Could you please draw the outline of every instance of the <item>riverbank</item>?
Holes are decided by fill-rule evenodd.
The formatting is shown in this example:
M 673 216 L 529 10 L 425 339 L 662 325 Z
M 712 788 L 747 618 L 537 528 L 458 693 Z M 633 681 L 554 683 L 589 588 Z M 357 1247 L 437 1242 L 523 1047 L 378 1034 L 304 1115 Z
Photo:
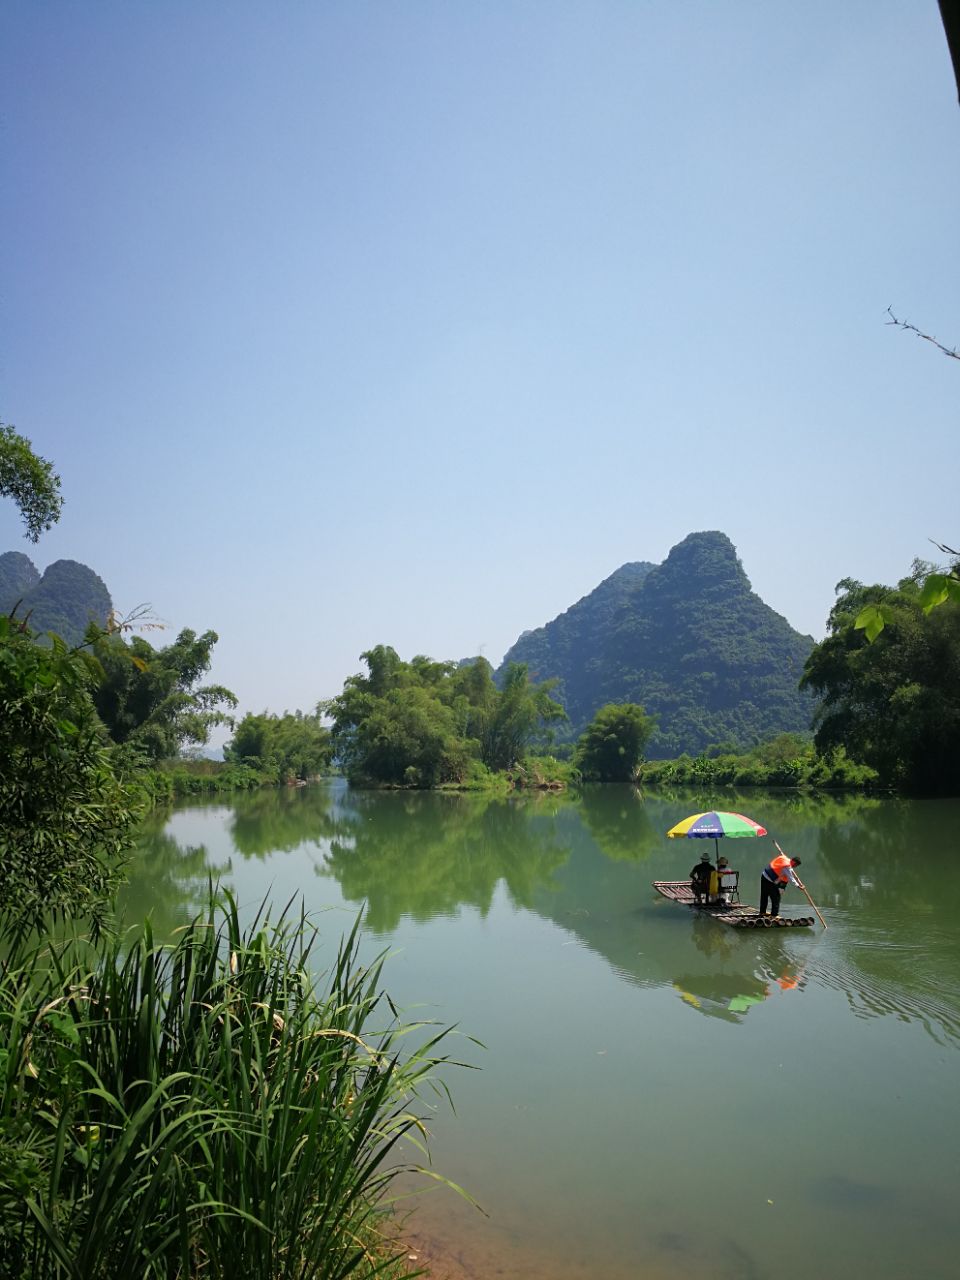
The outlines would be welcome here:
M 850 759 L 841 747 L 826 755 L 819 755 L 812 744 L 801 741 L 797 735 L 782 735 L 746 753 L 727 752 L 693 757 L 685 754 L 673 759 L 645 761 L 640 768 L 638 782 L 643 785 L 710 786 L 725 786 L 868 792 L 882 789 L 876 770 Z
M 208 760 L 178 760 L 162 763 L 134 774 L 134 778 L 155 805 L 195 796 L 236 793 L 266 788 L 307 785 L 307 780 L 296 778 L 278 779 L 275 773 L 259 770 L 250 765 Z M 462 780 L 443 783 L 432 788 L 410 785 L 376 783 L 357 779 L 351 784 L 361 790 L 392 791 L 413 791 L 434 790 L 443 792 L 500 794 L 504 795 L 520 790 L 562 791 L 579 784 L 580 774 L 570 763 L 550 756 L 528 757 L 508 770 L 493 772 L 482 768 L 471 770 Z M 332 774 L 310 778 L 309 782 L 321 782 L 337 775 Z

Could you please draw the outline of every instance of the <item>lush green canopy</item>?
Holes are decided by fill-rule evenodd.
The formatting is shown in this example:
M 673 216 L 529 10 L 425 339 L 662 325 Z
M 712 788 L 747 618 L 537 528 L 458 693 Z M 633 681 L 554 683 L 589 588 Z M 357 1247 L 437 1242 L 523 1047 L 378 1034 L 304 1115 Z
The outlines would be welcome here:
M 817 749 L 824 752 L 841 745 L 856 758 L 876 768 L 884 784 L 953 795 L 960 787 L 960 606 L 950 601 L 928 613 L 923 608 L 923 588 L 928 566 L 917 563 L 912 576 L 901 581 L 896 588 L 868 586 L 847 578 L 838 585 L 838 597 L 828 621 L 829 635 L 809 656 L 802 683 L 822 698 L 815 719 Z M 883 606 L 886 627 L 872 644 L 856 622 L 867 605 Z
M 223 751 L 226 761 L 248 764 L 282 782 L 297 779 L 305 780 L 324 772 L 330 765 L 332 753 L 329 729 L 323 724 L 319 714 L 306 715 L 299 711 L 278 716 L 265 712 L 259 714 L 247 713 L 236 727 L 233 737 Z
M 94 694 L 95 706 L 114 743 L 127 744 L 151 760 L 176 756 L 185 745 L 206 743 L 211 727 L 229 722 L 230 716 L 223 708 L 234 708 L 238 702 L 233 692 L 219 685 L 199 686 L 199 681 L 211 666 L 211 654 L 218 637 L 212 630 L 198 636 L 191 629 L 182 630 L 173 644 L 158 650 L 138 635 L 126 641 L 120 634 L 98 634 L 93 643 L 93 652 L 102 667 L 103 677 Z
M 27 528 L 26 536 L 35 543 L 42 532 L 48 530 L 59 520 L 63 501 L 60 492 L 60 478 L 54 471 L 51 463 L 34 453 L 30 441 L 16 432 L 12 426 L 0 423 L 0 497 L 11 497 L 18 507 Z
M 128 831 L 136 816 L 134 795 L 119 783 L 112 769 L 104 732 L 89 695 L 96 673 L 87 656 L 55 639 L 52 646 L 37 644 L 24 627 L 0 615 L 0 915 L 11 911 L 23 925 L 33 922 L 46 911 L 92 911 L 115 882 L 116 854 L 125 846 Z
M 481 658 L 462 666 L 449 662 L 436 662 L 421 655 L 405 663 L 391 647 L 381 645 L 361 655 L 369 672 L 347 678 L 342 693 L 318 708 L 332 718 L 335 753 L 351 780 L 429 788 L 444 783 L 463 782 L 472 768 L 503 770 L 518 763 L 544 726 L 565 716 L 562 708 L 549 697 L 553 682 L 533 685 L 523 664 L 507 671 L 501 689 L 494 683 L 490 664 Z
M 578 745 L 576 761 L 584 776 L 601 781 L 632 781 L 636 776 L 648 742 L 655 727 L 655 720 L 636 704 L 611 704 L 600 708 L 582 735 Z

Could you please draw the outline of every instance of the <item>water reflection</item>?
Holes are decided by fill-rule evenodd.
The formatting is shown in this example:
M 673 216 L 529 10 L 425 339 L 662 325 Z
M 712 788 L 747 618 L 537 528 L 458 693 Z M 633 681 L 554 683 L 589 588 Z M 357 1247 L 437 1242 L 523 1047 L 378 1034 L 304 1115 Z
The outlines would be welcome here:
M 739 1022 L 751 1009 L 777 994 L 801 990 L 805 980 L 805 960 L 772 937 L 764 942 L 761 952 L 751 951 L 744 945 L 745 939 L 713 920 L 695 917 L 690 924 L 696 949 L 710 962 L 701 970 L 682 974 L 674 978 L 672 985 L 686 1004 L 707 1016 L 718 1017 L 733 1023 Z
M 960 879 L 945 863 L 951 852 L 958 807 L 955 801 L 888 800 L 880 809 L 864 812 L 856 822 L 830 821 L 819 832 L 818 855 L 835 911 L 842 913 L 845 935 L 843 952 L 834 951 L 820 968 L 821 980 L 845 993 L 856 1015 L 863 1017 L 893 1015 L 908 1021 L 918 1019 L 935 1039 L 960 1039 L 960 977 L 958 973 L 956 920 L 960 901 Z
M 245 858 L 263 859 L 277 852 L 291 852 L 305 845 L 320 846 L 334 837 L 338 829 L 335 803 L 339 792 L 324 785 L 299 788 L 266 788 L 240 797 L 231 808 L 229 831 L 235 850 Z
M 230 859 L 219 861 L 212 858 L 206 844 L 184 842 L 168 830 L 170 814 L 159 810 L 143 824 L 133 859 L 130 877 L 119 893 L 120 917 L 134 922 L 150 917 L 157 937 L 168 936 L 179 926 L 185 923 L 203 907 L 210 880 L 219 881 L 229 874 L 231 867 Z
M 950 857 L 960 804 L 765 793 L 639 793 L 629 788 L 595 788 L 578 797 L 517 797 L 358 793 L 327 785 L 190 806 L 147 825 L 129 898 L 174 925 L 202 899 L 208 875 L 222 876 L 244 904 L 301 892 L 311 913 L 334 907 L 333 931 L 365 902 L 373 949 L 391 948 L 386 987 L 400 1005 L 425 1005 L 487 1044 L 481 1070 L 451 1082 L 458 1114 L 436 1126 L 436 1167 L 471 1190 L 491 1217 L 441 1204 L 436 1219 L 470 1272 L 622 1280 L 640 1273 L 670 1277 L 761 1276 L 775 1264 L 756 1247 L 758 1214 L 777 1224 L 776 1270 L 787 1280 L 810 1273 L 859 1275 L 866 1256 L 877 1277 L 952 1275 L 955 1229 L 950 1189 L 957 1159 L 943 1111 L 952 1096 L 960 1031 L 960 950 L 954 925 L 960 881 Z M 738 932 L 660 898 L 650 881 L 684 877 L 699 846 L 664 834 L 681 816 L 711 806 L 748 812 L 796 855 L 830 929 Z M 746 902 L 757 902 L 758 877 L 773 848 L 765 839 L 725 842 Z M 708 1144 L 690 1106 L 706 1075 L 725 1101 Z M 779 1141 L 761 1135 L 745 1157 L 744 1128 L 763 1115 L 780 1116 L 786 1078 L 798 1106 L 781 1114 Z M 780 1209 L 785 1152 L 789 1152 L 791 1214 Z M 806 903 L 788 893 L 786 910 L 807 913 Z M 697 1195 L 717 1185 L 723 1196 Z
M 537 888 L 548 885 L 554 872 L 569 857 L 569 843 L 557 818 L 570 802 L 553 794 L 514 799 L 476 795 L 352 792 L 338 809 L 322 871 L 335 877 L 346 900 L 366 904 L 365 925 L 377 933 L 393 931 L 404 916 L 423 922 L 439 915 L 453 915 L 462 906 L 474 907 L 483 917 L 489 912 L 498 884 L 503 883 L 515 907 L 530 908 Z
M 574 841 L 570 859 L 558 870 L 548 890 L 537 895 L 535 909 L 574 934 L 582 944 L 604 958 L 621 977 L 642 986 L 673 988 L 685 1004 L 699 1013 L 737 1023 L 755 1005 L 773 995 L 803 988 L 805 957 L 811 941 L 779 933 L 743 934 L 654 895 L 646 875 L 639 883 L 635 868 L 600 860 L 588 840 Z
M 297 873 L 335 880 L 345 901 L 366 907 L 366 926 L 378 935 L 393 932 L 404 918 L 423 923 L 469 907 L 486 917 L 502 884 L 514 908 L 530 911 L 561 926 L 631 984 L 672 989 L 696 1013 L 735 1022 L 773 997 L 803 989 L 810 980 L 842 992 L 858 1017 L 892 1016 L 918 1021 L 937 1039 L 960 1037 L 960 972 L 955 921 L 960 899 L 960 877 L 943 872 L 958 803 L 761 792 L 678 791 L 643 794 L 630 787 L 594 787 L 577 797 L 552 794 L 508 798 L 479 795 L 354 792 L 340 784 L 292 790 L 275 789 L 192 807 L 171 822 L 157 814 L 144 826 L 135 875 L 124 895 L 124 908 L 133 916 L 151 911 L 158 931 L 177 926 L 201 904 L 209 878 L 243 882 L 242 860 L 304 857 L 307 865 Z M 665 831 L 684 814 L 714 807 L 739 810 L 759 819 L 787 850 L 802 857 L 807 882 L 832 924 L 829 933 L 739 933 L 656 897 L 650 881 L 686 876 L 692 842 L 666 840 Z M 759 872 L 770 855 L 772 841 L 728 841 L 724 849 L 740 871 L 743 901 L 755 901 Z M 804 905 L 794 893 L 789 906 Z
M 637 862 L 645 860 L 662 844 L 663 832 L 658 830 L 651 818 L 650 808 L 640 791 L 633 787 L 610 787 L 594 786 L 585 789 L 579 799 L 578 812 L 599 850 L 609 858 L 620 861 Z

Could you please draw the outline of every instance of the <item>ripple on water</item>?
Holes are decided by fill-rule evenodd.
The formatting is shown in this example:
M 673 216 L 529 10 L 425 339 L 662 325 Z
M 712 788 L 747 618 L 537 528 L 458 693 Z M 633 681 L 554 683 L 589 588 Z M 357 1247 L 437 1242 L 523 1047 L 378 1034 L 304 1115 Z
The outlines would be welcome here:
M 940 929 L 924 927 L 922 939 L 917 941 L 895 941 L 882 929 L 866 927 L 851 922 L 846 925 L 842 951 L 837 945 L 812 956 L 807 967 L 807 976 L 845 994 L 855 1015 L 862 1018 L 892 1016 L 907 1022 L 917 1022 L 940 1044 L 960 1041 L 960 990 L 944 979 L 944 966 L 937 960 L 956 945 L 954 938 Z

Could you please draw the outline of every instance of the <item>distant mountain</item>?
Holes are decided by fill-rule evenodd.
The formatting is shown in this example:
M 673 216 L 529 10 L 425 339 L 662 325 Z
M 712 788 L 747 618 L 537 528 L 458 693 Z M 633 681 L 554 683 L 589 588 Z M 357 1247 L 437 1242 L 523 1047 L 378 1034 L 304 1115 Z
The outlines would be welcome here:
M 659 567 L 643 562 L 625 565 L 569 610 L 541 628 L 524 634 L 506 654 L 501 672 L 508 662 L 526 662 L 536 680 L 559 677 L 557 692 L 570 717 L 572 732 L 578 734 L 600 706 L 608 702 L 637 702 L 659 717 L 659 728 L 648 753 L 661 759 L 723 742 L 743 748 L 781 732 L 809 730 L 813 700 L 796 688 L 806 659 L 814 644 L 812 637 L 801 635 L 753 592 L 730 538 L 719 532 L 697 532 L 678 543 Z
M 0 556 L 0 612 L 9 612 L 19 600 L 18 617 L 25 618 L 29 613 L 29 625 L 35 633 L 54 631 L 70 644 L 80 644 L 88 623 L 92 620 L 104 625 L 112 608 L 112 602 L 108 589 L 98 575 L 86 565 L 72 560 L 59 560 L 50 565 L 41 576 L 28 557 L 18 552 L 8 552 Z
M 553 621 L 538 629 L 524 632 L 504 657 L 500 672 L 511 662 L 527 663 L 532 678 L 537 681 L 558 676 L 560 683 L 554 695 L 562 702 L 579 731 L 600 704 L 596 700 L 606 680 L 606 645 L 618 618 L 629 611 L 635 593 L 655 565 L 648 561 L 626 563 Z
M 40 573 L 27 555 L 12 551 L 0 555 L 0 612 L 8 613 L 14 605 L 40 582 Z

